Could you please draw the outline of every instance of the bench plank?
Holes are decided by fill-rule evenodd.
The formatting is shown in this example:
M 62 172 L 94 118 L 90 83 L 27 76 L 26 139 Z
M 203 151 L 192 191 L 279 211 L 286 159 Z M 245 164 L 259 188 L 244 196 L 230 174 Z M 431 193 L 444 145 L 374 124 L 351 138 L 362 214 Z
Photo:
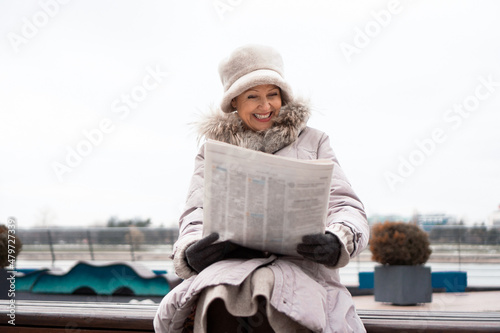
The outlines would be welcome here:
M 12 327 L 5 327 L 0 325 L 2 333 L 98 333 L 123 332 L 146 333 L 150 333 L 153 331 L 135 331 L 113 330 L 92 330 L 76 328 L 74 329 L 61 328 L 47 327 L 43 328 L 39 327 L 17 327 L 17 325 Z
M 158 304 L 141 304 L 90 302 L 21 301 L 16 301 L 15 316 L 16 327 L 8 324 L 9 303 L 5 300 L 0 300 L 0 332 L 24 332 L 28 333 L 41 332 L 78 332 L 82 333 L 127 332 L 153 332 L 153 320 Z M 369 333 L 388 332 L 461 332 L 500 332 L 500 313 L 494 312 L 456 312 L 434 311 L 419 311 L 357 310 L 359 315 Z
M 135 332 L 140 331 L 153 332 L 153 320 L 158 304 L 102 303 L 71 302 L 37 301 L 17 301 L 15 322 L 17 327 L 23 326 L 30 327 L 46 327 L 68 329 L 100 329 L 130 331 Z M 9 325 L 8 308 L 0 302 L 1 306 L 0 315 L 0 325 Z
M 500 332 L 500 313 L 492 312 L 456 312 L 434 311 L 402 311 L 372 310 L 359 310 L 357 311 L 365 326 L 368 332 L 400 332 L 403 330 L 407 332 Z

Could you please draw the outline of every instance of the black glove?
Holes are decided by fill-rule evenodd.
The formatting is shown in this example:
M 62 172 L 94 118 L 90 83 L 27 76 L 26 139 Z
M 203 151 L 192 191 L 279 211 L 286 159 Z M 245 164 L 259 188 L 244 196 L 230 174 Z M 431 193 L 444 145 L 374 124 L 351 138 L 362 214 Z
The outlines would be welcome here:
M 249 259 L 254 258 L 261 258 L 267 256 L 264 252 L 243 247 L 228 241 L 213 243 L 219 239 L 219 233 L 212 233 L 191 245 L 185 250 L 185 255 L 189 266 L 198 273 L 207 267 L 216 262 L 224 259 L 235 258 Z
M 305 258 L 315 262 L 329 266 L 335 266 L 340 258 L 340 253 L 341 245 L 338 237 L 330 233 L 324 234 L 312 234 L 304 236 L 301 243 L 297 245 L 297 252 Z

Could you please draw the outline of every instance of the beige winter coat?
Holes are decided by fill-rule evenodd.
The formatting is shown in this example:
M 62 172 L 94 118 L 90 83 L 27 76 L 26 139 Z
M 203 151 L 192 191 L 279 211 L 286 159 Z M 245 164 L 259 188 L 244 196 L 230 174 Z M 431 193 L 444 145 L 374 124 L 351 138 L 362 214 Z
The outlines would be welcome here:
M 270 302 L 273 307 L 314 332 L 365 332 L 363 325 L 356 313 L 351 295 L 340 282 L 338 269 L 348 264 L 349 260 L 362 251 L 368 243 L 369 229 L 363 207 L 346 178 L 338 162 L 330 145 L 328 136 L 322 132 L 306 126 L 310 113 L 306 103 L 296 100 L 283 107 L 272 128 L 262 133 L 246 130 L 237 114 L 212 114 L 200 123 L 200 135 L 209 138 L 248 148 L 278 155 L 300 159 L 331 159 L 334 163 L 334 172 L 331 187 L 326 231 L 336 234 L 342 244 L 342 248 L 339 263 L 334 267 L 329 267 L 296 257 L 276 256 L 247 260 L 233 259 L 221 261 L 213 264 L 198 274 L 190 269 L 185 260 L 184 252 L 187 247 L 202 237 L 203 219 L 204 147 L 200 149 L 195 161 L 195 168 L 188 194 L 185 210 L 179 221 L 179 238 L 174 247 L 173 259 L 176 272 L 184 281 L 166 295 L 159 307 L 155 320 L 155 331 L 160 332 L 181 332 L 183 324 L 197 300 L 200 293 L 205 287 L 221 284 L 240 285 L 257 267 L 268 266 L 273 272 L 275 280 Z

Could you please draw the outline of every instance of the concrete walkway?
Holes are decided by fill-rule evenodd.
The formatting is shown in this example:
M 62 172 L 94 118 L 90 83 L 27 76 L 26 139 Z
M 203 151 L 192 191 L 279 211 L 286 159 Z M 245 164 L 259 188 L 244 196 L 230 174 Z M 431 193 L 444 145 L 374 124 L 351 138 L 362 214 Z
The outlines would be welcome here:
M 413 306 L 398 306 L 379 302 L 375 302 L 373 295 L 367 296 L 353 296 L 357 310 L 377 310 L 410 311 L 438 311 L 461 312 L 500 312 L 500 291 L 473 291 L 475 292 L 453 293 L 433 293 L 432 303 L 426 303 Z

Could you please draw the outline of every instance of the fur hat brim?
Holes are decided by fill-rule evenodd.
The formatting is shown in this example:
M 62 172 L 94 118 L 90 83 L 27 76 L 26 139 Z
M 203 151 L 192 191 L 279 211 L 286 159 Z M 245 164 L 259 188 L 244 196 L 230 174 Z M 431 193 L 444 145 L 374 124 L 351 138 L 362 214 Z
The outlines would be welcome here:
M 236 80 L 224 94 L 220 105 L 223 112 L 228 113 L 235 111 L 235 109 L 231 104 L 232 99 L 251 88 L 256 86 L 269 84 L 278 86 L 281 90 L 281 95 L 283 106 L 293 99 L 292 89 L 288 83 L 284 80 L 280 74 L 273 70 L 265 69 L 260 69 L 251 72 L 243 76 Z

